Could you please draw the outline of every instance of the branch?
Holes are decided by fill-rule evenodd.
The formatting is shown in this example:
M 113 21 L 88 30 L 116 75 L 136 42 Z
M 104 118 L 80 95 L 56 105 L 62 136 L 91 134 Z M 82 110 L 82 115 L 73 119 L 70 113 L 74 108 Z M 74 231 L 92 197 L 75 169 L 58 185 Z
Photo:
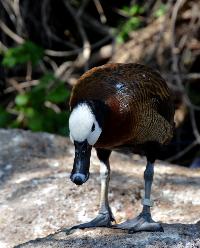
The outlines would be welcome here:
M 95 5 L 100 17 L 101 22 L 104 24 L 107 22 L 107 19 L 104 13 L 104 11 L 101 4 L 99 0 L 93 0 Z
M 22 31 L 24 27 L 23 22 L 23 21 L 20 10 L 20 0 L 13 0 L 13 8 L 16 18 L 16 24 L 17 34 L 18 32 L 21 36 L 22 35 Z
M 57 51 L 49 49 L 46 49 L 45 52 L 46 55 L 54 57 L 66 57 L 70 56 L 77 55 L 81 52 L 82 52 L 83 49 L 81 48 L 76 49 L 71 51 Z
M 1 20 L 0 21 L 0 29 L 2 29 L 2 31 L 17 43 L 21 44 L 24 43 L 24 39 L 15 33 Z
M 5 0 L 2 0 L 1 3 L 2 4 L 10 19 L 15 26 L 16 22 L 16 16 L 14 14 L 12 3 L 11 5 L 10 2 Z
M 46 49 L 45 52 L 46 55 L 54 57 L 67 57 L 75 55 L 78 55 L 81 51 L 82 53 L 83 48 L 77 48 L 79 49 L 75 49 L 71 51 L 57 51 L 49 49 Z M 91 45 L 91 49 L 95 49 L 101 46 L 107 42 L 111 39 L 112 39 L 114 38 L 110 35 L 105 36 L 107 37 L 101 38 L 103 39 Z
M 21 87 L 19 83 L 13 78 L 9 78 L 11 79 L 6 79 L 7 83 L 8 83 L 13 86 L 11 87 L 15 89 L 13 90 L 15 90 L 20 93 L 24 93 L 24 91 Z
M 0 41 L 0 55 L 3 50 L 4 54 L 6 52 L 8 48 Z
M 52 26 L 48 25 L 49 17 L 49 9 L 50 5 L 49 0 L 43 0 L 43 3 L 41 8 L 42 14 L 42 24 L 44 28 L 44 29 L 46 32 L 47 38 L 49 38 L 60 43 L 64 44 L 70 48 L 75 49 L 77 49 L 77 45 L 74 44 L 61 39 L 61 38 L 58 37 L 55 33 L 56 32 L 52 32 L 51 27 Z
M 55 61 L 48 57 L 49 56 L 44 56 L 43 60 L 49 64 L 49 66 L 50 64 L 54 72 L 58 69 L 58 67 Z
M 175 75 L 175 78 L 176 82 L 183 94 L 183 99 L 188 107 L 189 107 L 190 117 L 192 125 L 194 135 L 198 144 L 200 144 L 200 134 L 198 130 L 195 118 L 195 111 L 193 106 L 190 100 L 185 91 L 185 89 L 182 83 L 181 72 L 180 74 L 178 63 L 178 49 L 176 46 L 175 37 L 175 27 L 178 13 L 182 6 L 185 4 L 186 0 L 177 0 L 176 4 L 174 6 L 173 13 L 172 11 L 171 28 L 171 36 L 172 40 L 171 44 L 172 62 L 172 69 Z
M 40 80 L 34 80 L 26 82 L 21 82 L 21 83 L 17 85 L 18 89 L 16 89 L 16 86 L 12 86 L 7 88 L 7 89 L 4 90 L 4 94 L 8 94 L 13 92 L 17 90 L 17 91 L 22 92 L 23 89 L 26 88 L 31 88 L 29 87 L 38 85 L 39 81 Z M 16 80 L 14 79 L 8 79 L 7 81 L 12 84 L 11 81 L 11 80 L 15 81 L 16 84 Z
M 112 36 L 113 36 L 111 30 L 108 26 L 104 25 L 103 25 L 97 21 L 92 17 L 86 13 L 83 13 L 82 17 L 84 24 L 86 24 L 90 25 L 90 28 L 94 30 L 94 31 L 99 33 L 103 35 L 108 35 L 108 34 Z
M 167 159 L 166 160 L 166 161 L 171 162 L 178 159 L 184 155 L 188 152 L 194 147 L 199 144 L 196 139 L 194 142 L 189 145 L 184 149 L 175 155 Z
M 82 3 L 82 4 L 77 13 L 77 17 L 80 18 L 84 11 L 86 7 L 90 0 L 83 0 Z
M 65 62 L 58 67 L 55 72 L 55 76 L 61 79 L 62 79 L 63 74 L 67 72 L 65 71 L 70 68 L 70 67 L 73 63 L 74 62 L 67 61 Z
M 76 13 L 71 5 L 69 4 L 68 0 L 63 0 L 65 5 L 69 12 L 72 17 L 73 17 L 76 24 L 78 30 L 82 39 L 83 45 L 83 49 L 81 54 L 79 54 L 76 63 L 76 65 L 80 66 L 86 64 L 85 66 L 85 70 L 89 69 L 88 68 L 88 61 L 90 57 L 91 52 L 91 48 L 90 43 L 88 39 L 85 31 L 79 18 L 78 18 Z

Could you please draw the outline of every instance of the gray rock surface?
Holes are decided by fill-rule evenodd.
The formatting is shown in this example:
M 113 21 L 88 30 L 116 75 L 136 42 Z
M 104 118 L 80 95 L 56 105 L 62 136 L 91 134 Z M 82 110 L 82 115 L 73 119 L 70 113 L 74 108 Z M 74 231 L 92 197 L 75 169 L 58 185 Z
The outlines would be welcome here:
M 10 248 L 15 246 L 20 248 L 41 247 L 121 247 L 181 247 L 200 247 L 200 169 L 189 169 L 157 161 L 155 169 L 155 177 L 153 189 L 153 196 L 155 203 L 152 212 L 154 220 L 163 222 L 164 233 L 141 233 L 129 234 L 125 231 L 102 228 L 98 228 L 91 230 L 78 230 L 68 236 L 63 229 L 72 225 L 89 220 L 94 217 L 98 210 L 100 182 L 98 175 L 98 161 L 94 152 L 92 156 L 91 175 L 87 183 L 79 187 L 71 183 L 69 177 L 73 161 L 73 148 L 68 139 L 61 137 L 44 133 L 34 134 L 30 132 L 18 130 L 0 130 L 0 248 Z M 131 218 L 140 212 L 141 208 L 140 202 L 143 194 L 143 173 L 145 166 L 145 160 L 137 155 L 126 155 L 113 153 L 111 157 L 111 167 L 112 171 L 109 198 L 113 212 L 118 222 Z M 64 231 L 55 233 L 59 229 Z

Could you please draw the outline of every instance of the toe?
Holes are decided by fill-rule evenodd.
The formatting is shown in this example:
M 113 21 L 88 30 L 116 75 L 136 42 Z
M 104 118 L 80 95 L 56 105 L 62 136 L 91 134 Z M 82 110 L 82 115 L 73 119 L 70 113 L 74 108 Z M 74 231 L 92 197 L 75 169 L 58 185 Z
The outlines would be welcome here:
M 137 218 L 125 221 L 125 222 L 115 225 L 111 226 L 114 228 L 119 229 L 128 230 L 130 229 L 138 223 L 139 219 L 139 217 L 137 217 Z
M 100 213 L 96 218 L 89 222 L 77 225 L 74 226 L 69 229 L 68 228 L 68 233 L 71 233 L 73 230 L 78 229 L 92 228 L 99 227 L 111 227 L 111 222 L 112 220 L 109 214 L 110 213 Z
M 150 218 L 146 218 L 146 216 L 140 215 L 139 216 L 133 219 L 125 221 L 125 222 L 115 225 L 112 226 L 112 228 L 118 229 L 129 230 L 129 233 L 139 232 L 141 231 L 158 232 L 164 232 L 164 231 L 160 223 L 157 223 Z
M 164 230 L 160 223 L 152 222 L 154 223 L 144 222 L 143 223 L 141 222 L 139 223 L 135 226 L 129 229 L 129 233 L 140 232 L 140 231 L 155 232 L 164 232 Z

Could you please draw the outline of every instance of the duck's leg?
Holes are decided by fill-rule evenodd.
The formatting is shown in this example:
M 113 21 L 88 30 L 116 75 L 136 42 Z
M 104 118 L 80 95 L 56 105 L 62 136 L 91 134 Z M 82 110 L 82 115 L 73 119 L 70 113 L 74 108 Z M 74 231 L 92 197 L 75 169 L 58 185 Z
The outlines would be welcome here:
M 141 213 L 136 218 L 128 220 L 120 224 L 113 226 L 116 228 L 129 230 L 130 233 L 142 231 L 163 231 L 163 230 L 162 226 L 158 223 L 157 223 L 152 219 L 151 214 L 150 207 L 152 207 L 154 203 L 150 200 L 151 190 L 153 180 L 154 170 L 154 164 L 148 161 L 147 164 L 146 169 L 144 173 L 145 189 L 145 196 L 143 200 L 142 199 L 143 208 Z
M 100 203 L 100 207 L 99 212 L 96 218 L 89 222 L 74 226 L 69 230 L 71 230 L 79 228 L 80 229 L 96 227 L 110 227 L 112 222 L 114 220 L 108 201 L 108 191 L 110 176 L 110 172 L 109 157 L 111 153 L 111 150 L 97 149 L 97 155 L 100 161 L 100 168 L 101 188 Z

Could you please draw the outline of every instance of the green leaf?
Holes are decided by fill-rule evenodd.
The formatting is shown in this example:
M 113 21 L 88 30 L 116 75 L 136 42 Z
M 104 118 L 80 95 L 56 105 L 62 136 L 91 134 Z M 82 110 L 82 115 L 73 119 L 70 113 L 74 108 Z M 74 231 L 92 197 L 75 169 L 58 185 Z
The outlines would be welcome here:
M 66 136 L 68 133 L 68 123 L 67 119 L 70 112 L 65 111 L 57 113 L 54 109 L 48 108 L 45 104 L 46 100 L 58 105 L 57 106 L 62 108 L 64 102 L 65 105 L 69 96 L 69 91 L 66 87 L 64 82 L 57 79 L 55 77 L 52 73 L 46 73 L 40 80 L 39 84 L 33 87 L 27 92 L 22 94 L 18 94 L 15 98 L 15 104 L 13 107 L 13 111 L 14 109 L 19 117 L 20 113 L 23 118 L 18 118 L 14 115 L 8 116 L 8 113 L 3 112 L 0 108 L 0 124 L 14 128 L 24 128 L 29 129 L 33 131 L 44 131 L 48 132 L 61 134 Z M 1 117 L 6 116 L 6 119 Z
M 24 108 L 23 111 L 24 115 L 29 118 L 30 118 L 34 117 L 35 113 L 35 109 L 31 107 L 26 107 L 28 108 Z
M 116 38 L 116 42 L 119 44 L 122 44 L 126 39 L 122 34 L 121 32 Z
M 44 121 L 42 117 L 41 119 L 41 116 L 35 116 L 34 118 L 30 118 L 28 122 L 28 128 L 32 130 L 33 131 L 47 131 L 45 130 L 44 130 L 43 125 Z
M 27 105 L 27 104 L 29 101 L 29 96 L 26 94 L 20 94 L 16 96 L 15 101 L 16 105 L 19 106 L 23 106 Z
M 126 6 L 125 6 L 121 9 L 128 14 L 129 14 L 130 7 Z
M 69 134 L 69 132 L 68 121 L 65 120 L 68 120 L 69 116 L 69 112 L 62 112 L 60 113 L 59 114 L 57 119 L 58 127 L 58 133 L 61 135 L 68 136 Z
M 10 128 L 20 128 L 20 124 L 22 124 L 17 120 L 15 120 L 11 122 L 8 126 Z
M 42 48 L 30 41 L 27 41 L 22 44 L 15 47 L 10 48 L 5 52 L 4 57 L 2 61 L 2 65 L 3 65 L 6 67 L 11 68 L 17 65 L 26 64 L 24 63 L 30 62 L 34 65 L 38 63 L 39 61 L 43 56 L 44 52 L 43 48 Z
M 53 74 L 54 73 L 47 73 L 40 79 L 39 84 L 34 87 L 31 91 L 30 94 L 30 103 L 36 108 L 40 108 L 41 105 L 44 105 L 44 103 L 47 99 L 47 97 L 52 91 L 56 80 L 57 80 Z M 58 82 L 60 82 L 59 80 Z
M 130 16 L 134 16 L 139 14 L 143 14 L 144 12 L 144 8 L 141 6 L 137 4 L 135 4 L 129 7 L 127 6 L 124 6 L 122 9 L 123 12 Z
M 166 12 L 167 10 L 167 6 L 165 4 L 161 4 L 159 8 L 155 11 L 154 16 L 158 18 L 159 17 L 163 16 Z
M 141 9 L 140 11 L 141 7 L 138 5 L 135 5 L 131 6 L 131 7 L 129 11 L 131 12 L 129 12 L 132 16 L 137 14 L 140 13 Z
M 132 17 L 121 26 L 121 30 L 117 37 L 117 41 L 118 43 L 122 43 L 128 39 L 129 35 L 130 32 L 134 30 L 137 30 L 141 25 L 141 21 L 139 17 Z
M 6 127 L 8 125 L 11 120 L 11 114 L 10 114 L 5 110 L 4 109 L 1 105 L 0 107 L 0 127 Z
M 56 80 L 56 79 L 53 73 L 48 73 L 50 72 L 46 73 L 40 80 L 40 82 L 36 87 L 36 88 L 40 88 L 43 87 L 44 88 L 45 87 L 50 83 Z
M 54 103 L 60 103 L 65 102 L 68 98 L 70 93 L 69 92 L 66 88 L 64 84 L 58 86 L 54 89 L 46 96 L 46 100 L 49 101 L 53 102 Z

